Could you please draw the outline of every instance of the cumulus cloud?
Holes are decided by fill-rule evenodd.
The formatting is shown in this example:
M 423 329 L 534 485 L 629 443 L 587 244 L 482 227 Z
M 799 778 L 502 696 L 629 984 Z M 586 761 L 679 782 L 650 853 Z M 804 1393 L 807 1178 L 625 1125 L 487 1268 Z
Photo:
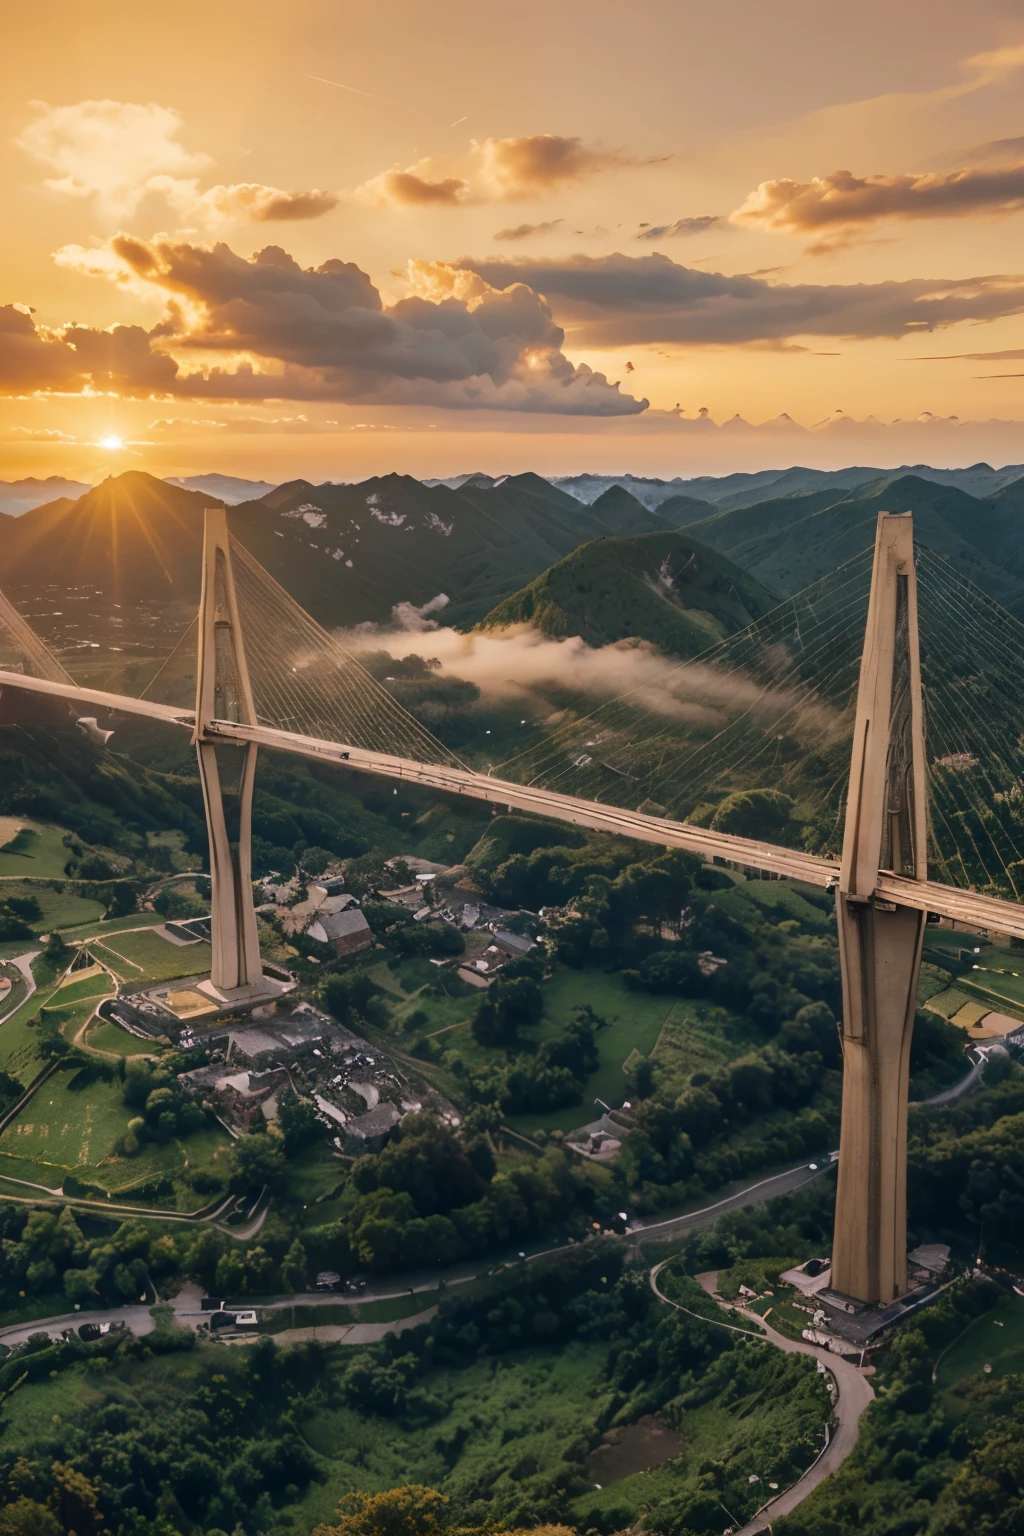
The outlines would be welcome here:
M 585 144 L 579 136 L 540 134 L 473 141 L 469 154 L 470 168 L 466 176 L 446 174 L 431 157 L 405 168 L 395 167 L 361 184 L 356 195 L 381 205 L 457 205 L 465 203 L 509 202 L 538 197 L 579 183 L 597 172 L 661 161 L 637 159 L 623 150 Z
M 167 301 L 164 317 L 149 333 L 136 325 L 100 331 L 78 326 L 47 332 L 20 308 L 0 309 L 0 387 L 7 390 L 104 388 L 120 392 L 195 398 L 337 400 L 599 416 L 634 414 L 648 407 L 584 365 L 574 365 L 561 350 L 564 336 L 545 301 L 523 284 L 508 284 L 499 292 L 473 273 L 433 267 L 409 297 L 387 308 L 369 276 L 352 263 L 334 259 L 305 270 L 283 249 L 271 245 L 247 260 L 223 244 L 204 246 L 164 239 L 148 242 L 121 234 L 93 251 L 69 246 L 59 256 L 65 266 L 122 283 Z M 191 369 L 181 360 L 204 353 L 203 364 Z M 224 365 L 209 365 L 208 357 L 221 353 Z
M 953 171 L 858 177 L 843 169 L 802 183 L 785 178 L 763 182 L 730 217 L 735 222 L 788 233 L 817 235 L 814 250 L 828 249 L 880 220 L 955 217 L 979 213 L 1006 214 L 1024 207 L 1024 161 L 987 170 L 966 168 Z
M 585 145 L 580 137 L 568 137 L 552 134 L 540 134 L 505 138 L 488 138 L 479 147 L 481 180 L 496 199 L 511 201 L 539 195 L 580 181 L 597 172 L 642 163 L 622 150 Z
M 493 238 L 499 241 L 514 242 L 537 236 L 542 236 L 555 232 L 563 222 L 562 218 L 536 223 L 523 223 L 496 231 Z
M 153 103 L 144 104 L 106 100 L 86 100 L 54 109 L 42 101 L 34 104 L 37 115 L 15 141 L 20 149 L 59 174 L 42 183 L 51 193 L 92 202 L 100 216 L 115 222 L 131 218 L 146 198 L 161 198 L 181 218 L 208 223 L 240 218 L 260 222 L 318 218 L 338 204 L 336 195 L 319 190 L 287 191 L 257 183 L 221 184 L 200 192 L 200 178 L 214 164 L 208 155 L 188 152 L 179 141 L 184 122 L 174 109 Z
M 704 233 L 725 223 L 723 216 L 705 215 L 679 219 L 667 225 L 654 226 L 648 225 L 642 226 L 634 238 L 639 240 L 650 241 L 668 238 L 686 237 Z
M 422 206 L 427 205 L 454 205 L 465 201 L 469 190 L 468 182 L 456 177 L 432 178 L 422 170 L 430 162 L 421 162 L 404 170 L 395 168 L 369 180 L 358 189 L 358 194 L 370 201 L 382 205 Z
M 921 279 L 855 284 L 782 284 L 743 274 L 728 276 L 682 266 L 660 252 L 636 258 L 617 253 L 603 257 L 572 256 L 561 260 L 523 257 L 461 258 L 454 266 L 479 276 L 496 289 L 523 283 L 547 298 L 560 323 L 571 323 L 574 341 L 596 347 L 665 342 L 696 345 L 744 345 L 807 335 L 860 338 L 900 337 L 965 321 L 986 321 L 1024 311 L 1024 276 L 994 275 L 968 279 Z
M 319 218 L 337 206 L 339 199 L 335 194 L 315 188 L 304 191 L 287 191 L 257 183 L 241 183 L 229 185 L 217 185 L 197 196 L 197 206 L 208 207 L 227 217 L 247 217 L 254 222 L 289 222 Z

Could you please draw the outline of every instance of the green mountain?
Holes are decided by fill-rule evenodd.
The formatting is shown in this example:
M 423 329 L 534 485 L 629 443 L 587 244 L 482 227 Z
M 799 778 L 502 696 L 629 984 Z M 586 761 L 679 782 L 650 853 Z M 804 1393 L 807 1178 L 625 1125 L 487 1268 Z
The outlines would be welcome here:
M 837 497 L 827 490 L 786 497 L 722 511 L 689 527 L 694 537 L 727 554 L 742 569 L 785 596 L 799 591 L 871 546 L 879 511 L 914 513 L 916 539 L 952 563 L 954 567 L 1015 613 L 1024 615 L 1024 490 L 1014 484 L 981 499 L 959 489 L 911 475 L 881 478 L 870 485 L 853 488 Z
M 387 621 L 397 604 L 423 605 L 444 593 L 446 621 L 469 627 L 509 594 L 586 541 L 605 534 L 647 532 L 666 527 L 666 522 L 616 486 L 589 508 L 534 474 L 513 475 L 493 485 L 427 486 L 409 476 L 392 474 L 353 485 L 294 481 L 227 510 L 234 533 L 300 603 L 328 627 Z M 139 604 L 198 601 L 204 508 L 217 502 L 207 493 L 174 486 L 139 471 L 108 479 L 75 501 L 64 499 L 36 508 L 5 526 L 3 583 L 16 598 L 42 599 L 48 588 L 70 593 L 83 610 L 94 600 L 97 613 L 75 613 L 71 627 L 82 634 L 81 623 L 115 603 L 134 614 Z M 68 613 L 51 614 L 49 601 L 40 601 L 38 617 L 64 620 L 42 629 L 72 644 Z
M 579 636 L 594 647 L 633 637 L 646 640 L 670 653 L 689 658 L 744 627 L 776 605 L 773 594 L 726 558 L 687 534 L 666 531 L 631 537 L 602 538 L 582 546 L 494 608 L 482 622 L 481 628 L 500 628 L 526 623 L 552 637 Z
M 142 472 L 133 471 L 106 480 L 77 499 L 61 498 L 36 508 L 4 525 L 3 586 L 39 592 L 51 586 L 65 595 L 87 589 L 100 591 L 106 604 L 119 603 L 124 607 L 142 600 L 198 600 L 204 507 L 219 504 L 207 494 L 175 487 Z

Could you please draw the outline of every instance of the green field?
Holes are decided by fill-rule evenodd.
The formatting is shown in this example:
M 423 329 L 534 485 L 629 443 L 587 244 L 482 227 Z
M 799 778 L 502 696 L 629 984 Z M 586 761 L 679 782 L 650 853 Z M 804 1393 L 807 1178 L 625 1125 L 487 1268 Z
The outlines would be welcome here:
M 45 933 L 57 929 L 63 930 L 99 919 L 104 909 L 102 902 L 81 896 L 71 882 L 64 883 L 63 890 L 56 890 L 44 880 L 0 880 L 0 899 L 6 896 L 32 896 L 39 904 L 43 916 L 30 920 L 29 925 L 35 933 Z M 22 950 L 28 946 L 25 940 L 21 942 Z
M 63 841 L 65 833 L 63 828 L 35 823 L 28 823 L 0 849 L 0 878 L 31 876 L 37 878 L 59 878 L 63 876 L 65 865 L 71 856 Z
M 86 999 L 93 999 L 112 994 L 115 988 L 108 975 L 101 973 L 77 979 L 71 978 L 52 995 L 49 1007 L 63 1007 L 71 1003 Z
M 158 1043 L 144 1040 L 129 1033 L 113 1021 L 97 1018 L 86 1034 L 84 1042 L 86 1046 L 107 1054 L 130 1056 L 159 1056 L 166 1048 Z
M 212 958 L 211 946 L 205 942 L 186 945 L 176 945 L 145 928 L 113 931 L 89 945 L 90 951 L 125 982 L 160 981 L 180 977 L 201 975 L 209 972 Z
M 0 1028 L 0 1070 L 8 1072 L 27 1086 L 41 1069 L 42 1063 L 37 1054 L 38 1029 L 29 1027 L 29 1022 L 38 1019 L 40 1007 L 45 1005 L 56 988 L 51 982 L 45 985 L 38 985 L 36 991 Z M 33 967 L 38 983 L 43 962 L 36 961 Z
M 0 1135 L 0 1172 L 59 1188 L 68 1173 L 122 1198 L 131 1198 L 132 1189 L 162 1177 L 177 1182 L 187 1168 L 213 1167 L 228 1151 L 231 1139 L 219 1128 L 204 1128 L 184 1140 L 173 1138 L 165 1144 L 149 1143 L 133 1157 L 117 1157 L 113 1147 L 135 1112 L 123 1105 L 120 1084 L 74 1067 L 58 1071 L 45 1081 L 14 1121 Z M 193 1191 L 179 1184 L 174 1192 L 155 1197 L 147 1193 L 141 1204 L 169 1204 L 171 1208 L 195 1209 L 203 1202 Z M 32 1167 L 36 1172 L 19 1171 Z
M 937 1370 L 937 1386 L 948 1395 L 955 1384 L 983 1380 L 988 1374 L 999 1377 L 1024 1371 L 1024 1299 L 1008 1294 L 1000 1299 L 995 1308 L 976 1319 L 942 1357 Z M 991 1374 L 983 1371 L 986 1364 L 992 1365 Z

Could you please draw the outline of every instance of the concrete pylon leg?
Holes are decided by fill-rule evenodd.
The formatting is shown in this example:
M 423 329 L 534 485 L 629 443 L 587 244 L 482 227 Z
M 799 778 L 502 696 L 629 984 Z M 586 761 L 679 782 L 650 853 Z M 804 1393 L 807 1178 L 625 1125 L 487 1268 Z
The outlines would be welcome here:
M 239 788 L 239 834 L 237 843 L 232 843 L 228 833 L 216 746 L 211 742 L 198 742 L 197 753 L 209 837 L 211 884 L 211 938 L 212 946 L 211 983 L 220 990 L 233 990 L 259 983 L 263 976 L 251 883 L 251 809 L 257 750 L 255 744 L 244 747 Z
M 887 1303 L 906 1290 L 906 1137 L 909 1061 L 926 914 L 876 896 L 879 869 L 917 880 L 926 879 L 926 783 L 912 517 L 880 514 L 857 705 L 837 912 L 843 995 L 842 1042 L 844 1069 L 841 1140 L 831 1287 L 866 1303 Z
M 837 908 L 843 989 L 843 1092 L 841 1142 L 831 1283 L 833 1289 L 865 1301 L 887 1302 L 906 1291 L 906 1143 L 909 1061 L 926 914 L 903 906 L 889 912 L 839 896 Z
M 220 991 L 233 991 L 262 984 L 263 976 L 251 882 L 251 813 L 257 749 L 254 744 L 226 749 L 238 756 L 238 839 L 233 843 L 228 831 L 216 743 L 206 737 L 206 724 L 214 718 L 255 724 L 255 711 L 247 666 L 232 567 L 230 541 L 224 508 L 206 511 L 205 524 L 202 593 L 200 603 L 195 736 L 210 845 L 212 966 L 210 983 Z

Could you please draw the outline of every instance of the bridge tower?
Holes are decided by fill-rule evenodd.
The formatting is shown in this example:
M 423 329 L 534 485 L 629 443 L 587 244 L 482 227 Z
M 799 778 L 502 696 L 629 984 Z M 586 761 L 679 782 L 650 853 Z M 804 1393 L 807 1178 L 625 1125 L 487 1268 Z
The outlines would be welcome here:
M 871 590 L 860 673 L 840 880 L 836 896 L 843 1001 L 842 1038 L 844 1069 L 841 1142 L 831 1284 L 834 1290 L 869 1303 L 888 1303 L 906 1290 L 906 1138 L 909 1060 L 926 913 L 881 898 L 875 892 L 880 869 L 919 881 L 926 879 L 927 800 L 912 514 L 878 517 Z
M 233 573 L 226 513 L 222 507 L 205 511 L 203 568 L 198 630 L 197 689 L 194 736 L 204 799 L 210 847 L 212 956 L 210 988 L 219 996 L 244 998 L 265 991 L 251 883 L 251 811 L 257 752 L 256 744 L 220 745 L 207 735 L 207 725 L 213 718 L 255 725 L 256 717 L 246 660 Z M 223 787 L 224 777 L 237 783 L 237 824 L 229 830 Z

